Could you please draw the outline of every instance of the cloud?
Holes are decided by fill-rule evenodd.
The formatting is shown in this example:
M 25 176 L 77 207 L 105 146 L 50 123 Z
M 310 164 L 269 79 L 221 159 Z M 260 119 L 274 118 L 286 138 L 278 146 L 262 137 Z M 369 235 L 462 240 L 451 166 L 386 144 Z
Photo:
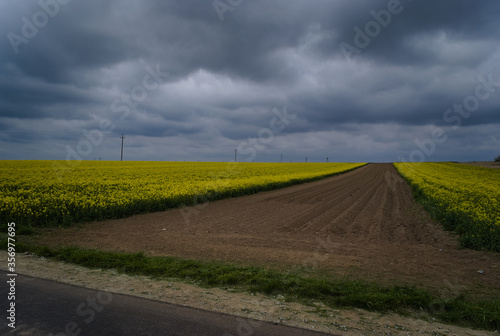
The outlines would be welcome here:
M 475 95 L 480 76 L 500 82 L 499 14 L 500 4 L 495 0 L 426 2 L 403 0 L 356 1 L 246 1 L 225 14 L 222 22 L 211 1 L 70 1 L 59 6 L 33 36 L 25 38 L 26 22 L 33 24 L 37 13 L 45 12 L 38 2 L 3 2 L 0 6 L 0 49 L 0 158 L 65 158 L 67 145 L 76 147 L 84 131 L 98 128 L 100 119 L 110 120 L 114 128 L 86 159 L 92 159 L 96 155 L 115 160 L 119 135 L 126 134 L 128 159 L 225 160 L 240 143 L 256 137 L 274 116 L 272 110 L 285 107 L 296 116 L 255 159 L 272 161 L 284 151 L 291 159 L 302 160 L 305 155 L 323 160 L 329 155 L 341 161 L 391 161 L 413 149 L 415 140 L 425 138 L 432 127 L 446 128 L 449 138 L 428 160 L 452 159 L 454 153 L 464 159 L 489 159 L 496 154 L 494 141 L 500 129 L 500 88 L 494 86 L 495 91 L 466 117 L 460 116 L 460 127 L 456 130 L 444 117 L 447 110 Z M 393 4 L 400 8 L 370 41 L 347 61 L 340 43 L 355 45 L 356 26 L 366 33 L 366 27 Z M 145 67 L 157 68 L 168 74 L 155 89 L 147 90 L 144 99 L 132 100 L 134 88 L 141 87 L 148 72 Z M 11 32 L 26 40 L 14 48 L 8 37 Z M 127 114 L 116 106 L 127 107 Z M 457 111 L 447 116 L 458 118 Z

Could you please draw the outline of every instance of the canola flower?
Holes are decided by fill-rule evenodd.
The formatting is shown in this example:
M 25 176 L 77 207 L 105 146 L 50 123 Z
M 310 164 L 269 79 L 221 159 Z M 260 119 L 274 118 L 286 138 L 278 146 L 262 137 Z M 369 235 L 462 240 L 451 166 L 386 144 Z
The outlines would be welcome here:
M 437 219 L 442 221 L 446 229 L 453 230 L 460 234 L 462 244 L 466 247 L 480 249 L 484 248 L 500 252 L 500 170 L 455 163 L 394 163 L 395 167 L 399 172 L 413 187 L 421 197 L 424 205 Z
M 195 204 L 225 197 L 232 197 L 282 187 L 339 173 L 364 165 L 364 163 L 227 163 L 195 162 L 135 162 L 85 161 L 76 166 L 61 173 L 53 168 L 63 166 L 65 162 L 41 161 L 2 161 L 0 165 L 0 218 L 2 222 L 13 221 L 19 224 L 35 226 L 68 225 L 79 222 L 125 217 L 133 214 L 158 211 Z

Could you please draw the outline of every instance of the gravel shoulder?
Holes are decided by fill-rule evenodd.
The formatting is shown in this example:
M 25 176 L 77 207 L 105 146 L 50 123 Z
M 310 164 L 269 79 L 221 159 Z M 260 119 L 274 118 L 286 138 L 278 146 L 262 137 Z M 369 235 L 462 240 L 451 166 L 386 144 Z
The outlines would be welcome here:
M 463 335 L 485 336 L 493 333 L 446 325 L 429 320 L 406 318 L 393 314 L 379 314 L 358 309 L 352 310 L 335 310 L 318 303 L 313 307 L 284 301 L 282 297 L 272 297 L 264 295 L 234 292 L 216 288 L 202 288 L 189 284 L 166 280 L 155 280 L 148 277 L 123 275 L 111 270 L 90 269 L 70 264 L 53 261 L 28 254 L 17 254 L 16 259 L 17 273 L 89 288 L 136 296 L 191 307 L 288 325 L 307 329 L 348 336 L 367 335 Z M 0 260 L 7 260 L 7 252 L 0 250 Z M 5 269 L 5 262 L 0 269 Z

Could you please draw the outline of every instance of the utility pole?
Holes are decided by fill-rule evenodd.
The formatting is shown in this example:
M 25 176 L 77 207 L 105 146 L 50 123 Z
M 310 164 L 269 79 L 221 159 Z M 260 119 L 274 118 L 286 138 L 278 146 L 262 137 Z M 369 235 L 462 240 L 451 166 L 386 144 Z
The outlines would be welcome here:
M 237 162 L 237 149 L 233 150 L 235 151 L 235 157 L 234 161 Z
M 124 138 L 125 138 L 122 132 L 121 141 L 122 139 L 121 148 L 121 161 L 123 161 L 123 150 Z
M 283 163 L 283 154 L 281 154 L 281 163 Z

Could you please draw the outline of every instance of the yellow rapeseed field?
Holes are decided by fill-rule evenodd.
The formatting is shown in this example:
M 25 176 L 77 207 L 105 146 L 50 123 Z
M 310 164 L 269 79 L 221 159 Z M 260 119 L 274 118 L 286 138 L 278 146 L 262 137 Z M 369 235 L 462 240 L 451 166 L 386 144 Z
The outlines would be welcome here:
M 342 172 L 364 165 L 360 163 L 234 163 L 180 162 L 133 162 L 85 161 L 69 169 L 65 162 L 43 161 L 0 161 L 0 218 L 2 222 L 13 221 L 17 224 L 27 224 L 32 226 L 67 225 L 78 222 L 124 217 L 132 214 L 164 210 L 185 205 L 191 205 L 216 199 L 247 194 L 263 190 L 267 190 Z M 67 167 L 63 172 L 59 167 Z
M 466 247 L 491 249 L 500 252 L 500 170 L 453 163 L 395 163 L 396 167 L 402 176 L 413 186 L 424 205 L 436 218 L 442 221 L 447 229 L 454 230 L 460 234 L 462 242 Z

